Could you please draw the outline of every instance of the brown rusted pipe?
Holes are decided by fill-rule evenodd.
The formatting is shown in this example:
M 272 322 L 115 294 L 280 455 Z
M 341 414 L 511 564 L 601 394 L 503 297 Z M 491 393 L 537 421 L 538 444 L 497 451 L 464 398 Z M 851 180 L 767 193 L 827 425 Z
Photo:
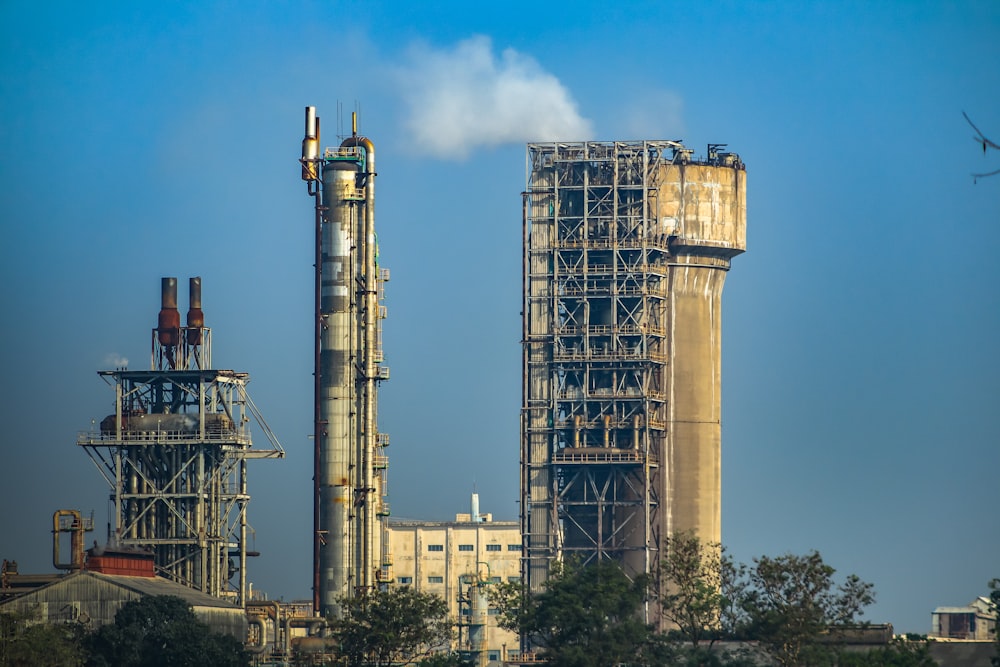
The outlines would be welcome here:
M 161 308 L 158 318 L 158 340 L 162 346 L 171 348 L 176 347 L 179 341 L 180 315 L 177 306 L 177 279 L 173 277 L 163 277 L 161 281 Z
M 56 511 L 53 515 L 53 566 L 58 569 L 77 571 L 82 569 L 84 561 L 84 525 L 81 512 L 77 510 L 64 509 Z M 63 532 L 71 532 L 71 554 L 69 563 L 61 562 L 59 538 Z M 69 528 L 62 528 L 61 523 L 62 517 L 70 517 L 72 521 Z
M 204 326 L 204 315 L 201 306 L 202 306 L 201 277 L 193 277 L 189 279 L 189 308 L 186 319 L 188 328 L 187 333 L 187 341 L 189 345 L 201 345 L 202 341 L 202 329 Z

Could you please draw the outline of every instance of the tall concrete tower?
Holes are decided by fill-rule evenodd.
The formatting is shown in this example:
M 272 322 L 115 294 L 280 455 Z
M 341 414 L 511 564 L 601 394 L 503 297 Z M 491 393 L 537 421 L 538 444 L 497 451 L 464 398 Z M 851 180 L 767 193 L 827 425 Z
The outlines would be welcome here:
M 374 588 L 389 579 L 388 547 L 384 539 L 389 504 L 385 501 L 388 435 L 377 430 L 378 393 L 381 382 L 388 379 L 388 367 L 382 364 L 381 323 L 386 314 L 381 297 L 390 272 L 379 266 L 375 219 L 375 145 L 370 139 L 357 135 L 356 117 L 352 117 L 352 134 L 335 147 L 320 151 L 320 124 L 314 107 L 306 107 L 301 163 L 303 179 L 314 202 L 315 245 L 314 322 L 314 473 L 313 594 L 314 612 L 324 615 L 340 615 L 340 598 Z
M 721 541 L 721 292 L 731 258 L 745 250 L 746 212 L 746 171 L 738 156 L 711 144 L 706 159 L 693 159 L 691 150 L 671 140 L 529 144 L 524 212 L 523 265 L 523 398 L 521 414 L 521 515 L 524 550 L 523 578 L 535 590 L 547 577 L 552 560 L 575 556 L 585 560 L 614 559 L 632 574 L 654 570 L 664 538 L 677 531 L 692 531 L 704 541 Z

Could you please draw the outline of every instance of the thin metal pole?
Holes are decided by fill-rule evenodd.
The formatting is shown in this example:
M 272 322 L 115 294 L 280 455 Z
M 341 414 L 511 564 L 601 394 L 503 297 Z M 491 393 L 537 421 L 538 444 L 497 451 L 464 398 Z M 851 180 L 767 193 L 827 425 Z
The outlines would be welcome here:
M 314 614 L 320 614 L 320 558 L 321 540 L 320 461 L 321 437 L 324 426 L 320 410 L 321 376 L 322 301 L 321 294 L 322 272 L 322 201 L 320 184 L 316 180 L 315 191 L 311 193 L 315 199 L 315 261 L 314 308 L 314 423 L 313 446 L 313 561 L 312 589 Z M 317 163 L 317 177 L 321 168 Z

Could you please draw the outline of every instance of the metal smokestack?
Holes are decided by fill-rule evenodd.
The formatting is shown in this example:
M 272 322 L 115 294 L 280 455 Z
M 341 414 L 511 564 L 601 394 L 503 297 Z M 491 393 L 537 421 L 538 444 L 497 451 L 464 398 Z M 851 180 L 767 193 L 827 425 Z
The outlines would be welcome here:
M 177 279 L 173 277 L 162 277 L 161 282 L 161 309 L 159 313 L 157 330 L 159 343 L 163 346 L 169 348 L 176 347 L 179 342 L 180 316 L 177 306 Z
M 201 306 L 202 306 L 201 277 L 193 277 L 189 279 L 189 309 L 186 316 L 187 328 L 187 341 L 189 345 L 201 345 L 203 336 L 202 329 L 204 326 L 204 315 Z
M 318 166 L 316 162 L 319 154 L 319 120 L 315 112 L 315 107 L 309 105 L 305 110 L 305 134 L 302 143 L 302 153 L 301 157 L 302 169 L 302 180 L 307 181 L 316 180 L 318 176 Z

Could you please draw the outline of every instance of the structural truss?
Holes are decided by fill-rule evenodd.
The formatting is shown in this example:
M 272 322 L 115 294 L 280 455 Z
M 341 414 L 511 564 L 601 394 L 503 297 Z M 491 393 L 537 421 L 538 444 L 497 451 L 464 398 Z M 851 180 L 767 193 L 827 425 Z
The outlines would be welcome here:
M 742 167 L 737 156 L 710 151 L 710 160 L 689 164 L 691 151 L 672 141 L 529 144 L 523 219 L 523 395 L 521 423 L 523 578 L 535 590 L 546 579 L 552 559 L 615 559 L 630 574 L 647 573 L 656 563 L 664 530 L 699 528 L 702 514 L 714 532 L 718 492 L 718 415 L 701 415 L 702 403 L 717 406 L 717 301 L 730 256 L 742 251 L 745 208 Z M 679 348 L 690 358 L 684 369 L 706 397 L 673 399 L 673 390 L 686 380 L 676 377 Z M 705 426 L 675 448 L 671 440 L 673 424 L 688 420 Z M 695 501 L 677 501 L 677 476 L 686 475 L 697 487 Z M 708 348 L 686 342 L 712 339 Z M 684 302 L 681 311 L 671 301 L 678 298 Z M 680 319 L 687 328 L 677 335 Z
M 177 345 L 162 345 L 160 329 L 153 331 L 153 362 L 151 371 L 110 370 L 98 372 L 115 390 L 115 411 L 101 422 L 99 431 L 80 433 L 77 443 L 86 450 L 110 486 L 114 512 L 114 535 L 119 547 L 134 547 L 153 551 L 157 574 L 214 596 L 228 598 L 241 605 L 246 601 L 247 519 L 247 460 L 255 458 L 283 458 L 284 453 L 247 393 L 248 373 L 211 369 L 210 328 L 179 327 L 179 334 L 168 338 Z M 255 421 L 271 443 L 272 449 L 253 449 L 250 422 Z

